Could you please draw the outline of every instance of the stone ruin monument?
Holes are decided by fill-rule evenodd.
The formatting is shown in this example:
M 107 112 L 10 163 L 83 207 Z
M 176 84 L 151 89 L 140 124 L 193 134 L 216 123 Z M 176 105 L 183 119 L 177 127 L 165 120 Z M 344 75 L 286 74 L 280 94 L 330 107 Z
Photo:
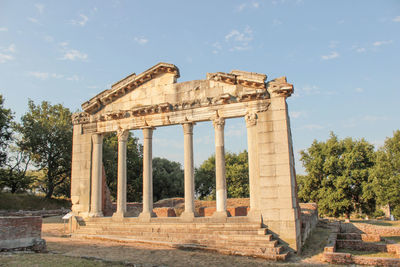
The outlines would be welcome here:
M 285 76 L 266 82 L 266 74 L 234 70 L 229 73 L 219 72 L 206 74 L 206 79 L 176 83 L 180 76 L 178 68 L 174 64 L 160 63 L 138 75 L 132 74 L 112 85 L 111 89 L 103 91 L 82 105 L 83 112 L 73 114 L 73 144 L 71 189 L 72 211 L 75 216 L 86 223 L 76 229 L 76 234 L 89 233 L 90 226 L 96 228 L 98 234 L 104 234 L 115 225 L 130 225 L 131 230 L 127 229 L 123 236 L 135 235 L 135 227 L 141 227 L 141 232 L 146 227 L 152 227 L 153 236 L 147 238 L 168 241 L 183 245 L 197 244 L 201 246 L 207 246 L 212 238 L 219 234 L 221 239 L 231 229 L 235 230 L 231 238 L 227 235 L 225 244 L 215 239 L 210 247 L 244 252 L 240 255 L 255 255 L 278 259 L 286 257 L 285 251 L 300 251 L 302 243 L 300 209 L 297 197 L 293 150 L 288 110 L 286 100 L 293 92 L 293 85 L 286 82 Z M 155 128 L 182 124 L 184 136 L 184 197 L 185 209 L 180 217 L 170 218 L 156 218 L 153 213 L 152 156 L 152 135 Z M 225 119 L 244 117 L 247 128 L 247 135 L 249 170 L 250 209 L 247 215 L 241 218 L 228 216 L 224 148 L 224 131 Z M 215 133 L 216 183 L 216 212 L 210 217 L 196 217 L 194 199 L 193 133 L 196 129 L 195 122 L 212 121 Z M 143 152 L 143 209 L 139 217 L 126 218 L 126 153 L 128 130 L 142 130 L 144 135 Z M 118 177 L 117 209 L 111 218 L 103 216 L 102 203 L 102 152 L 103 134 L 116 131 L 118 138 Z M 193 237 L 198 233 L 198 229 L 204 229 L 203 233 L 210 233 L 209 239 L 188 240 L 178 233 L 187 233 Z M 173 240 L 154 236 L 155 226 L 158 232 L 168 229 L 170 239 L 178 228 Z M 237 243 L 227 243 L 243 232 L 242 241 L 248 238 L 248 244 L 244 243 L 242 251 Z M 247 251 L 251 247 L 249 242 L 261 239 L 256 245 L 252 253 Z M 264 235 L 259 238 L 247 237 L 253 231 L 257 235 Z M 144 234 L 134 239 L 147 239 Z M 274 238 L 278 239 L 283 246 L 278 246 Z M 224 231 L 215 232 L 217 228 Z

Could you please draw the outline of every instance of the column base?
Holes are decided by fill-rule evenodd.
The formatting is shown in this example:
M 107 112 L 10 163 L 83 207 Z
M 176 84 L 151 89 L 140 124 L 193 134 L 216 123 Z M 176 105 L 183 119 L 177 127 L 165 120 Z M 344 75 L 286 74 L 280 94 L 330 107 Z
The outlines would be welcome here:
M 193 221 L 195 217 L 195 213 L 193 212 L 184 212 L 180 215 L 180 219 L 184 220 L 185 221 L 189 221 L 189 222 Z
M 253 222 L 258 222 L 260 221 L 261 223 L 262 219 L 261 212 L 258 210 L 250 210 L 247 215 L 248 219 Z
M 124 217 L 125 219 L 125 212 L 115 212 L 114 214 L 113 212 L 112 218 L 113 220 L 117 220 L 118 221 L 123 220 Z
M 139 221 L 144 222 L 150 222 L 150 221 L 152 217 L 156 217 L 155 213 L 153 212 L 143 212 L 141 213 L 140 213 L 138 217 Z
M 98 212 L 91 212 L 89 213 L 89 217 L 103 217 L 104 216 L 102 212 L 100 211 Z
M 226 211 L 215 211 L 211 217 L 213 218 L 220 219 L 227 219 L 225 218 L 229 217 L 228 212 Z

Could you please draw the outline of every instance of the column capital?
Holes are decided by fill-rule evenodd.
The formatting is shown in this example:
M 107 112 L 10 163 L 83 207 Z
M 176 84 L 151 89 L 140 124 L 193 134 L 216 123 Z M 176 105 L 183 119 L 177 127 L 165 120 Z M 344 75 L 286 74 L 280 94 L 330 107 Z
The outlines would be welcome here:
M 147 128 L 142 128 L 143 132 L 143 135 L 144 139 L 152 139 L 152 138 L 154 127 L 145 127 Z
M 220 117 L 218 117 L 213 120 L 213 125 L 215 129 L 223 129 L 225 124 L 225 119 Z
M 249 127 L 255 126 L 257 123 L 257 119 L 258 117 L 256 113 L 247 113 L 245 116 L 246 126 Z
M 129 130 L 124 130 L 126 129 L 119 128 L 117 131 L 117 135 L 119 143 L 120 142 L 126 142 L 129 136 Z
M 184 123 L 182 124 L 184 133 L 185 135 L 188 134 L 193 134 L 193 127 L 195 123 L 189 122 L 191 123 Z
M 94 144 L 101 144 L 103 141 L 103 135 L 99 133 L 95 134 L 92 135 L 92 140 Z

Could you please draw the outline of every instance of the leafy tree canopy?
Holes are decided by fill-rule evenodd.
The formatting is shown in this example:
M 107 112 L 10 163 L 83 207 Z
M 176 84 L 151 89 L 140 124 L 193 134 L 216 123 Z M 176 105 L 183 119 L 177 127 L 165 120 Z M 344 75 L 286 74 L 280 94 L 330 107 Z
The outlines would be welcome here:
M 309 149 L 301 151 L 301 160 L 308 174 L 298 176 L 298 196 L 302 201 L 311 202 L 317 202 L 319 206 L 319 212 L 322 214 L 336 217 L 344 214 L 348 216 L 355 210 L 366 213 L 370 213 L 374 211 L 375 207 L 374 195 L 368 191 L 368 185 L 371 181 L 370 177 L 370 173 L 374 164 L 374 147 L 363 139 L 359 140 L 354 140 L 350 137 L 340 141 L 337 136 L 332 133 L 330 137 L 326 142 L 319 142 L 315 140 Z
M 229 152 L 225 154 L 226 170 L 227 192 L 227 196 L 230 198 L 234 198 L 249 197 L 249 185 L 248 162 L 247 150 L 237 154 Z M 215 156 L 213 155 L 202 163 L 200 167 L 195 169 L 195 182 L 196 192 L 201 199 L 208 198 L 215 199 L 215 188 L 216 184 L 215 179 Z
M 376 163 L 372 173 L 373 181 L 370 190 L 376 194 L 378 203 L 382 205 L 389 205 L 394 215 L 398 218 L 400 218 L 400 130 L 394 131 L 393 137 L 386 139 L 384 145 L 377 152 Z
M 71 113 L 69 109 L 64 107 L 60 104 L 52 105 L 47 101 L 43 101 L 40 105 L 36 105 L 31 99 L 28 103 L 29 111 L 22 116 L 21 123 L 16 126 L 17 131 L 21 134 L 21 139 L 18 143 L 19 148 L 23 151 L 29 153 L 31 159 L 37 169 L 44 172 L 45 176 L 40 185 L 40 189 L 46 193 L 46 198 L 52 198 L 55 189 L 69 179 L 70 179 L 71 167 L 72 139 L 72 132 Z

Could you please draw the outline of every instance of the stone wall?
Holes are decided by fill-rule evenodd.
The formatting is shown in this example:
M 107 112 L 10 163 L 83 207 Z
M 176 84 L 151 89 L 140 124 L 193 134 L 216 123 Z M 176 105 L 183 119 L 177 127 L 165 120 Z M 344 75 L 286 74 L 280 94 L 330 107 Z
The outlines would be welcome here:
M 15 250 L 25 250 L 25 249 L 37 251 L 43 251 L 46 249 L 46 245 L 45 241 L 41 238 L 41 234 L 42 218 L 38 216 L 33 216 L 31 217 L 0 217 L 0 251 Z
M 373 234 L 383 236 L 400 236 L 400 227 L 391 227 L 375 225 L 370 224 L 366 223 L 342 223 L 341 226 L 341 232 L 356 232 L 368 234 L 372 235 Z
M 318 207 L 316 203 L 300 203 L 299 205 L 301 209 L 301 225 L 302 245 L 304 245 L 307 239 L 311 233 L 312 231 L 316 226 L 318 222 Z

